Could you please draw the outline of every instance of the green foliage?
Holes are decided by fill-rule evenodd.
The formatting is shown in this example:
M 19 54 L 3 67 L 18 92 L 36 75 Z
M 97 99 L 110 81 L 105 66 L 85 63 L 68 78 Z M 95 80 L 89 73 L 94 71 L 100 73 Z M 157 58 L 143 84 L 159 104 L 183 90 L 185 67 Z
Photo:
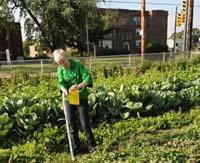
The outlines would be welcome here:
M 108 79 L 111 77 L 117 77 L 131 75 L 140 77 L 140 75 L 147 74 L 155 71 L 157 73 L 159 72 L 165 74 L 165 73 L 181 71 L 189 71 L 193 69 L 195 67 L 193 66 L 198 66 L 200 57 L 196 57 L 190 61 L 180 60 L 180 61 L 164 63 L 160 62 L 154 62 L 147 60 L 144 61 L 144 62 L 137 64 L 132 68 L 124 68 L 116 64 L 110 64 L 97 66 L 91 70 L 91 75 L 92 73 L 93 78 L 97 79 L 104 78 Z
M 136 85 L 128 86 L 121 85 L 119 89 L 115 88 L 110 90 L 103 87 L 98 87 L 89 97 L 89 103 L 92 110 L 91 115 L 94 120 L 109 121 L 120 118 L 118 117 L 125 118 L 139 116 L 150 116 L 157 115 L 172 109 L 176 110 L 180 108 L 184 111 L 185 110 L 192 106 L 198 106 L 200 103 L 200 95 L 199 93 L 200 89 L 200 85 L 199 78 L 194 79 L 190 81 L 185 81 L 173 76 L 164 81 L 158 81 L 151 84 Z
M 90 42 L 95 43 L 101 38 L 102 38 L 104 34 L 108 33 L 110 26 L 109 27 L 110 22 L 104 22 L 103 17 L 97 9 L 96 5 L 93 0 L 84 1 L 80 0 L 67 1 L 63 0 L 58 1 L 52 0 L 46 0 L 24 1 L 18 0 L 14 2 L 10 0 L 10 5 L 6 7 L 17 9 L 21 9 L 20 10 L 21 15 L 25 17 L 25 29 L 27 38 L 31 40 L 36 39 L 46 47 L 51 50 L 62 47 L 63 49 L 67 45 L 71 47 L 76 47 L 79 51 L 83 52 L 86 48 L 85 26 L 86 16 L 88 19 L 88 26 Z
M 0 14 L 0 29 L 3 27 L 5 27 L 9 25 L 9 22 L 14 22 L 14 14 L 10 11 L 12 10 L 7 7 L 8 6 L 8 2 L 4 0 L 1 0 L 0 3 L 1 8 L 0 11 L 1 11 Z
M 15 96 L 9 97 L 5 96 L 3 100 L 2 99 L 3 103 L 3 107 L 2 107 L 6 113 L 7 112 L 12 118 L 15 115 L 19 108 L 21 108 L 25 106 L 30 106 L 35 103 L 37 102 L 37 98 L 35 96 L 34 98 L 24 97 L 20 98 L 14 95 Z
M 45 159 L 44 160 L 45 154 L 41 145 L 42 144 L 37 144 L 35 140 L 32 141 L 28 141 L 25 143 L 21 145 L 17 145 L 13 146 L 11 151 L 12 153 L 12 161 L 19 162 L 43 162 Z
M 125 72 L 127 71 L 120 66 L 116 64 L 109 64 L 105 66 L 104 65 L 98 66 L 91 70 L 91 73 L 94 78 L 102 78 L 100 77 L 107 78 L 112 77 L 123 76 L 125 74 L 129 74 Z
M 11 118 L 9 117 L 7 113 L 3 113 L 5 114 L 0 115 L 0 139 L 3 138 L 4 138 L 10 133 L 13 126 L 13 122 Z
M 25 138 L 28 136 L 33 136 L 33 132 L 37 130 L 42 130 L 45 124 L 49 122 L 50 123 L 60 125 L 64 123 L 64 121 L 60 121 L 59 119 L 63 118 L 63 113 L 60 108 L 59 103 L 59 102 L 55 97 L 46 99 L 42 99 L 41 102 L 39 97 L 32 97 L 32 98 L 25 96 L 21 96 L 21 98 L 20 98 L 15 95 L 12 97 L 8 97 L 6 96 L 3 100 L 3 104 L 0 110 L 1 110 L 2 118 L 6 118 L 13 123 L 12 124 L 8 131 L 6 129 L 5 133 L 4 134 L 3 130 L 5 127 L 6 119 L 2 125 L 2 133 L 1 137 L 3 137 L 7 136 L 7 132 L 10 132 L 15 133 L 15 136 L 18 136 L 18 138 Z M 9 114 L 9 117 L 5 116 Z M 14 127 L 12 129 L 12 127 L 14 123 Z M 10 134 L 10 137 L 12 137 L 12 134 Z
M 1 163 L 6 162 L 10 159 L 9 158 L 11 153 L 10 149 L 4 149 L 0 148 L 0 162 L 3 162 Z
M 38 131 L 34 133 L 34 138 L 38 144 L 41 144 L 42 148 L 46 150 L 45 151 L 49 152 L 62 151 L 67 148 L 67 136 L 66 129 L 64 125 L 62 127 L 54 126 L 50 125 L 52 124 L 46 124 L 42 132 L 38 132 Z
M 49 124 L 47 124 L 42 132 L 37 132 L 39 131 L 34 132 L 34 139 L 29 140 L 24 143 L 21 145 L 17 145 L 12 147 L 12 152 L 11 150 L 13 157 L 13 161 L 20 162 L 41 162 L 49 160 L 53 160 L 54 158 L 55 157 L 51 156 L 53 152 L 57 152 L 64 151 L 67 149 L 67 141 L 66 132 L 64 126 L 63 127 L 53 126 Z
M 200 129 L 198 125 L 200 121 L 199 115 L 200 109 L 197 108 L 185 113 L 177 112 L 169 112 L 157 117 L 133 118 L 130 119 L 107 124 L 103 123 L 96 128 L 94 130 L 95 137 L 98 144 L 97 149 L 95 152 L 88 154 L 84 154 L 76 157 L 76 162 L 86 163 L 91 161 L 100 162 L 126 161 L 129 162 L 141 161 L 145 162 L 162 161 L 167 162 L 171 161 L 186 162 L 190 160 L 197 161 L 200 159 L 198 154 L 200 150 L 199 143 L 198 145 Z M 47 125 L 43 132 L 35 132 L 35 140 L 31 140 L 21 145 L 16 145 L 12 147 L 12 150 L 6 151 L 13 155 L 13 161 L 20 162 L 49 162 L 47 161 L 56 162 L 70 162 L 69 150 L 66 154 L 66 148 L 64 147 L 66 144 L 66 133 L 63 132 L 65 128 L 60 128 Z
M 167 52 L 168 50 L 168 46 L 166 45 L 162 45 L 158 43 L 149 43 L 146 48 L 145 51 L 147 53 L 152 53 Z
M 140 67 L 143 73 L 135 73 L 135 69 L 131 71 L 129 76 L 125 75 L 124 70 L 119 68 L 107 70 L 116 74 L 109 74 L 106 79 L 104 74 L 99 75 L 100 71 L 97 75 L 94 88 L 92 89 L 88 99 L 90 107 L 89 113 L 91 118 L 92 126 L 95 126 L 94 131 L 95 138 L 98 144 L 97 149 L 94 153 L 81 155 L 76 157 L 76 162 L 135 162 L 139 161 L 144 162 L 186 162 L 192 160 L 198 162 L 200 149 L 199 142 L 200 129 L 198 124 L 200 123 L 200 108 L 190 109 L 200 105 L 200 80 L 199 78 L 200 68 L 197 60 L 190 62 L 185 61 L 167 64 L 155 63 L 156 64 L 147 63 Z M 0 127 L 5 134 L 0 139 L 1 142 L 10 143 L 7 145 L 0 143 L 3 148 L 11 147 L 1 158 L 1 149 L 0 152 L 0 159 L 5 160 L 11 153 L 13 157 L 13 162 L 59 162 L 70 162 L 67 140 L 67 136 L 65 126 L 64 115 L 61 109 L 61 98 L 58 91 L 55 77 L 36 77 L 30 76 L 26 78 L 20 77 L 9 79 L 0 80 L 2 92 L 0 96 L 0 122 L 3 118 Z M 24 141 L 17 141 L 20 137 Z
M 144 62 L 135 68 L 136 74 L 143 74 L 147 71 L 151 69 L 151 68 L 156 66 L 155 63 L 148 61 L 144 61 Z
M 44 109 L 38 105 L 34 105 L 30 107 L 24 107 L 19 110 L 16 115 L 17 129 L 19 134 L 25 135 L 29 135 L 35 131 L 36 130 L 40 129 L 42 126 L 40 119 L 39 115 L 41 114 L 42 115 Z
M 197 65 L 200 64 L 200 56 L 198 56 L 193 59 L 191 64 L 193 65 Z
M 193 30 L 194 36 L 193 34 L 194 39 L 193 37 L 194 41 L 195 41 L 196 38 L 200 36 L 200 29 L 196 28 L 193 28 Z M 181 31 L 176 33 L 176 38 L 178 39 L 182 39 L 183 37 L 184 31 L 183 30 Z M 169 37 L 172 39 L 174 38 L 174 33 Z
M 67 52 L 67 55 L 70 57 L 77 57 L 81 55 L 81 53 L 77 51 L 71 50 Z
M 30 40 L 27 40 L 23 41 L 23 49 L 25 58 L 28 58 L 29 56 L 29 52 L 30 54 L 29 50 L 29 46 L 33 45 L 34 43 L 34 42 Z
M 181 31 L 176 33 L 176 38 L 178 39 L 182 39 L 183 37 L 183 35 L 184 31 Z M 174 37 L 174 33 L 173 33 L 170 38 L 173 39 Z

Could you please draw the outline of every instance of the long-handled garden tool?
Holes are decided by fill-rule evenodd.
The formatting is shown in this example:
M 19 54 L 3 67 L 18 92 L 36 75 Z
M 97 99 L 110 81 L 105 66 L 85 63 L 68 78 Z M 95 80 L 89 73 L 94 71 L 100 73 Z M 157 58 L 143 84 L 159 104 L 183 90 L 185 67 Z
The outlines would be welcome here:
M 71 157 L 74 162 L 74 159 L 75 161 L 74 154 L 72 147 L 72 143 L 70 135 L 69 126 L 67 112 L 65 102 L 65 96 L 63 92 L 62 94 L 63 108 L 65 116 L 66 125 L 68 137 L 69 145 L 70 149 Z

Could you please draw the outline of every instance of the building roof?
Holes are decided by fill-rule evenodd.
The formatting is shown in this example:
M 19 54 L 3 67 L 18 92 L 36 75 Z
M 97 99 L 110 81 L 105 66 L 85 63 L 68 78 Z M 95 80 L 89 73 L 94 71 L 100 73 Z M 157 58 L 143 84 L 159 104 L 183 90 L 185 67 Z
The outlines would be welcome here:
M 124 13 L 122 12 L 126 13 L 128 12 L 131 13 L 140 13 L 140 10 L 135 10 L 127 9 L 123 9 L 117 8 L 119 9 L 113 8 L 98 8 L 99 10 L 104 11 L 111 11 L 116 12 L 120 11 L 120 13 Z M 147 10 L 145 11 L 151 14 L 167 14 L 168 16 L 168 11 L 164 10 L 151 10 L 149 11 Z

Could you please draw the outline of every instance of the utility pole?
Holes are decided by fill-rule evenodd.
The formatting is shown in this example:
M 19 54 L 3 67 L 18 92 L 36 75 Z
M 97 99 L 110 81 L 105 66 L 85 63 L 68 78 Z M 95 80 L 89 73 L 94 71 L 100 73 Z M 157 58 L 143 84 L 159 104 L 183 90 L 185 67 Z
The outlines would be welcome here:
M 189 2 L 188 4 L 189 0 L 186 0 L 186 4 L 185 15 L 185 25 L 184 29 L 183 42 L 183 46 L 182 50 L 185 54 L 186 51 L 188 51 L 187 43 L 188 41 L 188 6 Z
M 175 17 L 175 21 L 174 32 L 174 38 L 172 39 L 174 39 L 173 52 L 175 52 L 176 42 L 176 29 L 177 23 L 176 25 L 177 17 L 177 13 L 178 7 L 176 7 Z
M 147 0 L 141 0 L 141 32 L 142 30 L 141 35 L 141 59 L 143 62 L 144 58 L 144 54 L 146 45 L 146 27 L 145 12 L 145 6 L 146 2 L 145 1 Z
M 88 0 L 87 1 L 87 6 L 86 11 L 87 9 L 86 14 L 86 21 L 85 19 L 86 23 L 86 37 L 87 51 L 88 55 L 89 53 L 89 38 L 88 25 Z
M 190 57 L 190 55 L 192 48 L 192 39 L 193 35 L 192 37 L 193 31 L 193 19 L 194 5 L 194 0 L 189 0 L 189 13 L 188 17 L 189 15 L 188 20 L 188 46 L 189 56 L 187 57 Z

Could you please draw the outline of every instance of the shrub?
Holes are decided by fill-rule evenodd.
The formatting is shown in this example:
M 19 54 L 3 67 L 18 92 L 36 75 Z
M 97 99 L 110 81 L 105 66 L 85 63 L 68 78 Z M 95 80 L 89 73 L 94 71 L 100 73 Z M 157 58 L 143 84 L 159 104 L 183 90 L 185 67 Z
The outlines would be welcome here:
M 195 57 L 192 61 L 192 65 L 196 65 L 200 64 L 200 56 Z
M 136 74 L 143 74 L 147 71 L 151 69 L 151 68 L 155 66 L 155 63 L 154 63 L 150 61 L 144 61 L 141 65 L 137 66 L 135 70 L 136 70 Z
M 37 143 L 41 145 L 45 151 L 49 152 L 58 151 L 62 151 L 65 147 L 66 149 L 67 141 L 67 136 L 66 138 L 67 133 L 64 131 L 67 129 L 63 128 L 66 126 L 59 127 L 55 126 L 50 125 L 52 124 L 47 124 L 43 131 L 41 132 L 36 131 L 34 134 L 34 137 Z
M 73 50 L 69 50 L 67 53 L 68 56 L 71 57 L 75 57 L 80 56 L 80 52 L 78 51 Z
M 149 43 L 146 48 L 145 51 L 145 53 L 152 53 L 167 52 L 168 50 L 168 46 L 166 45 L 162 45 L 158 43 Z

